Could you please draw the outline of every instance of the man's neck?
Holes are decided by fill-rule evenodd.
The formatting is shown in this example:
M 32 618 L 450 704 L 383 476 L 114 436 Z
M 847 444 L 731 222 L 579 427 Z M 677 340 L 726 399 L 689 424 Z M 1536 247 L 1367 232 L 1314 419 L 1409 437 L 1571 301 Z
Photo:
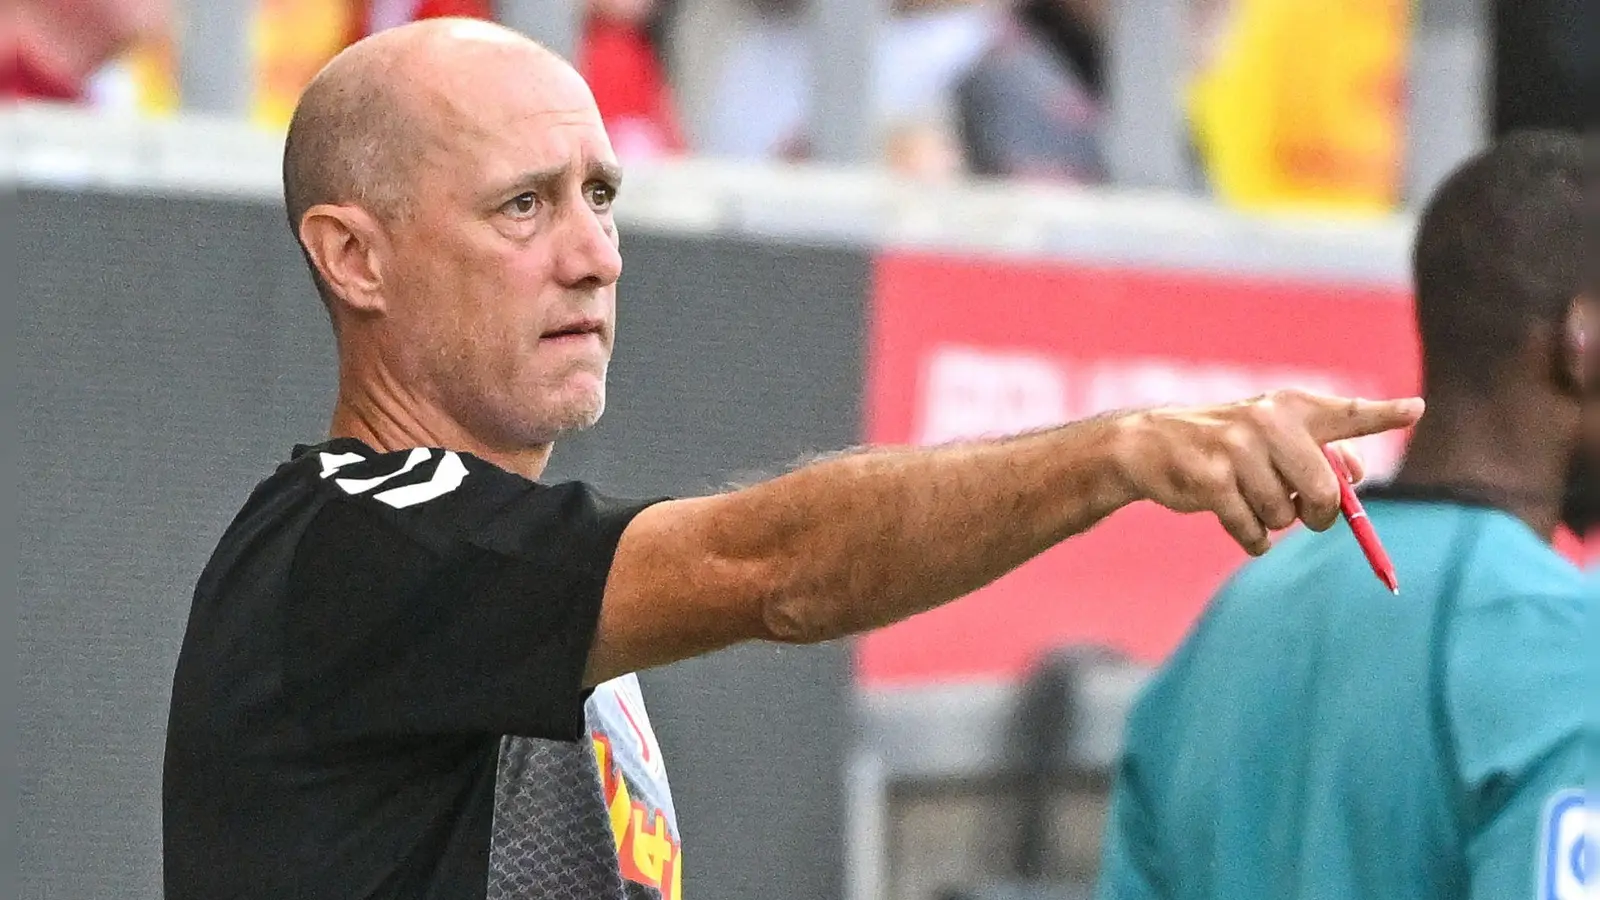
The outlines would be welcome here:
M 330 426 L 330 437 L 354 438 L 381 452 L 391 452 L 420 447 L 436 447 L 470 454 L 530 480 L 538 480 L 547 466 L 553 445 L 547 443 L 533 447 L 502 448 L 480 439 L 428 403 L 412 398 L 400 403 L 398 398 L 377 396 L 372 390 L 356 389 L 342 383 Z
M 1395 483 L 1416 486 L 1454 487 L 1476 492 L 1529 525 L 1533 530 L 1549 541 L 1558 525 L 1570 450 L 1559 441 L 1557 423 L 1550 421 L 1549 408 L 1489 403 L 1453 405 L 1430 402 L 1429 415 L 1417 426 Z

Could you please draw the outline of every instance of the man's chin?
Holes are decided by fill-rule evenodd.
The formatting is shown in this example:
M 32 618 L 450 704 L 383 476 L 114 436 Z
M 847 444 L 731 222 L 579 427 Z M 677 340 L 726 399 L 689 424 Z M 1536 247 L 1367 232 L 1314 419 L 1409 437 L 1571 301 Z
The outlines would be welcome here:
M 545 408 L 537 420 L 525 421 L 521 430 L 526 441 L 533 444 L 548 444 L 566 436 L 586 430 L 596 424 L 602 416 L 605 406 L 605 394 L 603 385 L 596 390 L 585 392 L 580 396 L 571 396 L 564 402 Z
M 604 399 L 602 395 L 593 405 L 576 411 L 559 431 L 563 434 L 569 434 L 584 431 L 598 423 L 604 411 Z

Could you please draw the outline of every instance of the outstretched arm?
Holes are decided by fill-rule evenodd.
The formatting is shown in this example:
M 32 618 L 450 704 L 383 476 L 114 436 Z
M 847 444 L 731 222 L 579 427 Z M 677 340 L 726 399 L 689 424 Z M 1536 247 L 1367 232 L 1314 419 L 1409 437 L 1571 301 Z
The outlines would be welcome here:
M 625 530 L 608 577 L 587 679 L 592 684 L 614 675 L 690 657 L 746 640 L 816 642 L 876 628 L 946 603 L 999 577 L 1132 501 L 1151 500 L 1179 512 L 1210 511 L 1251 554 L 1266 552 L 1269 532 L 1300 519 L 1313 528 L 1327 528 L 1338 514 L 1338 484 L 1319 448 L 1325 443 L 1410 425 L 1421 415 L 1421 401 L 1355 401 L 1290 391 L 1225 406 L 1147 411 L 1101 417 L 1019 437 L 922 449 L 872 450 L 828 459 L 752 487 L 721 495 L 661 503 L 642 512 Z

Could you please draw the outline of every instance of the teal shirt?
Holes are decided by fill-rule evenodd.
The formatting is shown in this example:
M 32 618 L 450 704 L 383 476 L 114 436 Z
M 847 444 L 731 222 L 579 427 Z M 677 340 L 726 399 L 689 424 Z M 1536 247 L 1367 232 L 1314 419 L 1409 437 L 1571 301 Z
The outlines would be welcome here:
M 1244 568 L 1222 589 L 1184 644 L 1146 690 L 1132 712 L 1105 837 L 1098 900 L 1577 900 L 1600 884 L 1594 841 L 1584 841 L 1585 719 L 1593 698 L 1587 672 L 1595 646 L 1583 633 L 1600 603 L 1600 585 L 1558 555 L 1518 519 L 1490 508 L 1437 501 L 1371 499 L 1365 506 L 1397 567 L 1402 594 L 1394 597 L 1375 578 L 1343 523 L 1324 534 L 1298 532 Z

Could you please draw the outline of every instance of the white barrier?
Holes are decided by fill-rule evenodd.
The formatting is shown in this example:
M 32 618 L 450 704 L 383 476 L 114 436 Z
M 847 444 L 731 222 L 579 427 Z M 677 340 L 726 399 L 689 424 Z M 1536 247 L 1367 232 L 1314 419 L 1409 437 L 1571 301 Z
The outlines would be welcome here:
M 1156 192 L 1081 189 L 1014 183 L 923 184 L 873 171 L 690 159 L 630 168 L 619 210 L 625 226 L 669 231 L 741 233 L 788 239 L 1065 258 L 1088 263 L 1190 268 L 1392 284 L 1405 282 L 1412 218 L 1402 215 L 1373 220 L 1339 221 L 1249 215 L 1228 211 L 1202 200 Z M 188 117 L 158 120 L 103 115 L 25 104 L 0 114 L 0 177 L 19 184 L 80 185 L 122 191 L 239 196 L 279 202 L 281 136 L 235 120 Z

